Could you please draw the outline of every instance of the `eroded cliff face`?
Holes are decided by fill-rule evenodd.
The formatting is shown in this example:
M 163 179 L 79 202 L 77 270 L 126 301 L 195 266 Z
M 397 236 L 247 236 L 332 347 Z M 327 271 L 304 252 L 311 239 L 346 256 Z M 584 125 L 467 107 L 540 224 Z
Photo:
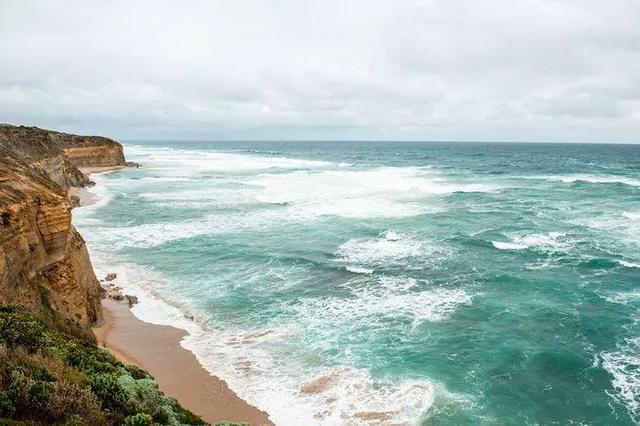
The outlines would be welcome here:
M 125 160 L 122 145 L 108 138 L 97 136 L 80 136 L 31 127 L 0 124 L 0 147 L 13 154 L 25 162 L 45 172 L 56 183 L 66 189 L 76 186 L 84 186 L 89 182 L 78 169 L 85 167 L 107 167 L 125 165 Z
M 88 167 L 109 167 L 115 165 L 122 165 L 125 163 L 122 148 L 119 144 L 114 146 L 108 145 L 84 146 L 70 147 L 63 150 L 64 154 L 68 159 L 70 163 L 79 168 Z
M 32 163 L 30 164 L 39 170 L 44 171 L 49 177 L 53 181 L 63 188 L 67 190 L 72 187 L 83 187 L 90 183 L 89 179 L 85 177 L 81 171 L 75 166 L 74 166 L 66 156 L 62 154 L 58 154 Z
M 92 338 L 91 326 L 101 322 L 100 287 L 94 273 L 84 241 L 71 223 L 71 209 L 67 197 L 67 190 L 72 187 L 86 185 L 88 180 L 76 167 L 104 167 L 124 164 L 123 146 L 109 139 L 68 135 L 39 129 L 0 125 L 0 303 L 22 304 L 40 314 L 43 318 L 72 333 Z

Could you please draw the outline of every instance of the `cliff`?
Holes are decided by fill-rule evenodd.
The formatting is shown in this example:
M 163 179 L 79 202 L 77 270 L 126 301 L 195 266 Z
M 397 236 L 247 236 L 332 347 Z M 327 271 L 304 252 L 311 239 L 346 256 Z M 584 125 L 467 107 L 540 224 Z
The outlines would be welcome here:
M 16 126 L 4 124 L 0 124 L 0 148 L 12 153 L 25 162 L 46 173 L 56 183 L 66 189 L 75 186 L 84 186 L 89 182 L 78 169 L 85 167 L 107 167 L 121 165 L 125 165 L 125 160 L 122 145 L 108 138 L 97 136 L 81 136 L 46 130 L 35 127 Z
M 94 273 L 84 241 L 71 223 L 71 209 L 67 195 L 68 188 L 86 185 L 89 181 L 78 168 L 124 165 L 123 149 L 119 143 L 107 138 L 78 136 L 29 127 L 0 125 L 0 304 L 18 304 L 26 306 L 48 322 L 56 325 L 59 329 L 94 340 L 90 327 L 102 321 L 100 298 L 101 289 Z

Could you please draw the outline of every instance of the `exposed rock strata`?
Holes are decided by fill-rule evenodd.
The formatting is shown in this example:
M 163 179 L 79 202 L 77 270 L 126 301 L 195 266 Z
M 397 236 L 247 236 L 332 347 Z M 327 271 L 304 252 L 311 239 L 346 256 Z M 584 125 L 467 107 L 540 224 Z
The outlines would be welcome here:
M 121 144 L 106 138 L 77 136 L 30 127 L 0 125 L 0 303 L 22 304 L 39 313 L 42 317 L 75 334 L 93 338 L 91 327 L 102 320 L 100 297 L 101 288 L 95 276 L 84 241 L 71 223 L 71 209 L 67 196 L 68 188 L 86 186 L 89 181 L 77 168 L 124 165 L 124 157 Z
M 35 127 L 16 126 L 0 124 L 0 147 L 13 154 L 25 162 L 45 172 L 56 183 L 66 189 L 86 186 L 90 181 L 77 169 L 84 167 L 107 167 L 125 165 L 125 160 L 122 145 L 108 138 L 97 136 L 80 136 L 46 130 Z

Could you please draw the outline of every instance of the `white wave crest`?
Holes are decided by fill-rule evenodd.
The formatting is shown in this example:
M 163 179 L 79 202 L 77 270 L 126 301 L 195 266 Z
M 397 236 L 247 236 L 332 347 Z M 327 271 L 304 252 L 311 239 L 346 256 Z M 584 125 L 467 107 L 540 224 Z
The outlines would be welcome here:
M 560 176 L 552 176 L 547 179 L 560 181 L 564 183 L 586 182 L 598 184 L 605 183 L 605 184 L 618 183 L 633 186 L 640 186 L 640 179 L 625 176 L 611 175 L 580 174 L 572 174 L 574 175 Z
M 532 234 L 513 237 L 511 241 L 507 242 L 501 241 L 491 241 L 494 247 L 501 250 L 520 250 L 530 248 L 534 248 L 550 250 L 565 250 L 570 247 L 570 241 L 566 240 L 567 235 L 566 233 L 558 232 L 552 232 L 545 234 Z
M 373 273 L 374 269 L 365 268 L 356 266 L 347 265 L 345 268 L 350 272 L 358 274 L 365 274 L 369 275 Z
M 417 239 L 392 231 L 388 231 L 375 238 L 370 238 L 352 239 L 340 245 L 337 250 L 340 257 L 340 261 L 353 264 L 358 264 L 387 266 L 393 264 L 404 263 L 405 258 L 418 257 L 424 253 L 422 242 Z
M 432 405 L 434 398 L 434 389 L 428 381 L 407 379 L 390 381 L 375 379 L 366 371 L 349 367 L 339 367 L 308 370 L 302 365 L 290 359 L 284 365 L 278 356 L 271 352 L 272 346 L 282 346 L 291 337 L 286 329 L 258 329 L 224 333 L 206 332 L 187 336 L 182 345 L 194 353 L 206 369 L 225 380 L 238 395 L 253 404 L 267 411 L 274 422 L 279 425 L 305 426 L 318 425 L 354 425 L 411 424 Z
M 312 325 L 312 329 L 332 335 L 338 329 L 342 334 L 346 330 L 363 326 L 372 328 L 385 327 L 386 321 L 391 320 L 407 321 L 414 328 L 426 321 L 441 321 L 453 314 L 459 305 L 469 305 L 473 298 L 462 289 L 427 288 L 413 278 L 399 277 L 381 277 L 374 280 L 367 278 L 366 282 L 356 280 L 351 283 L 351 297 L 329 297 L 304 299 L 291 307 L 300 322 Z
M 625 211 L 621 212 L 615 208 L 603 214 L 595 217 L 587 217 L 575 220 L 574 223 L 594 229 L 606 231 L 615 235 L 622 241 L 635 245 L 638 245 L 638 237 L 640 234 L 640 212 L 634 211 Z
M 636 263 L 622 260 L 617 260 L 617 262 L 623 266 L 630 268 L 640 268 L 640 263 Z
M 611 303 L 615 303 L 627 306 L 627 305 L 634 304 L 640 301 L 640 290 L 634 291 L 624 291 L 618 292 L 604 296 L 607 301 Z
M 282 157 L 257 155 L 245 153 L 241 154 L 207 150 L 168 148 L 137 146 L 126 146 L 127 155 L 131 154 L 132 159 L 143 162 L 147 168 L 158 169 L 168 169 L 181 170 L 184 174 L 188 172 L 226 172 L 259 170 L 275 168 L 292 169 L 317 168 L 331 166 L 331 162 Z
M 640 420 L 640 337 L 625 339 L 618 347 L 616 351 L 606 352 L 600 354 L 602 365 L 613 377 L 612 382 L 614 392 L 610 393 L 610 396 L 625 406 L 631 416 L 636 422 Z
M 286 348 L 291 342 L 300 340 L 322 346 L 353 331 L 367 329 L 367 333 L 381 332 L 392 319 L 407 321 L 415 327 L 424 321 L 439 321 L 448 317 L 462 304 L 471 304 L 471 297 L 460 289 L 423 289 L 416 279 L 383 277 L 372 281 L 369 277 L 352 281 L 352 297 L 326 297 L 305 299 L 284 308 L 294 314 L 285 314 L 279 322 L 276 318 L 271 327 L 252 330 L 208 330 L 204 333 L 187 337 L 183 345 L 194 352 L 206 368 L 223 378 L 242 397 L 267 411 L 276 424 L 289 425 L 355 425 L 412 424 L 430 407 L 434 399 L 434 389 L 429 381 L 405 378 L 389 381 L 372 377 L 367 371 L 350 367 L 348 354 L 341 360 L 346 364 L 327 368 L 311 367 L 307 362 L 309 347 L 302 353 L 297 352 L 296 346 Z M 282 356 L 278 351 L 286 351 L 286 363 Z M 310 333 L 314 336 L 309 340 L 303 337 Z
M 622 212 L 622 216 L 633 221 L 640 221 L 640 212 L 635 211 L 637 212 Z
M 263 174 L 247 182 L 263 189 L 257 194 L 257 199 L 262 202 L 281 205 L 290 204 L 299 215 L 306 217 L 329 215 L 357 218 L 374 217 L 395 217 L 412 216 L 441 210 L 436 204 L 424 202 L 425 197 L 456 192 L 485 192 L 495 190 L 496 186 L 477 184 L 456 184 L 444 182 L 426 169 L 414 167 L 381 167 L 370 170 L 340 170 L 300 171 L 282 174 Z

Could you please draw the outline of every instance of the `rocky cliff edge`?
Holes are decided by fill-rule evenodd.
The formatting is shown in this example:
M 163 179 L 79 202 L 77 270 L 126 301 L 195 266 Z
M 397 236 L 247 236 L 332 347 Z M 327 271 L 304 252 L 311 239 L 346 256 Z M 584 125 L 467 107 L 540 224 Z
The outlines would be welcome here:
M 100 298 L 101 289 L 94 273 L 84 241 L 71 223 L 71 209 L 67 195 L 69 188 L 85 186 L 89 182 L 78 167 L 107 167 L 125 164 L 122 146 L 111 139 L 92 136 L 80 136 L 45 130 L 34 127 L 15 126 L 0 124 L 0 304 L 19 304 L 24 305 L 61 329 L 93 340 L 92 326 L 102 321 Z

